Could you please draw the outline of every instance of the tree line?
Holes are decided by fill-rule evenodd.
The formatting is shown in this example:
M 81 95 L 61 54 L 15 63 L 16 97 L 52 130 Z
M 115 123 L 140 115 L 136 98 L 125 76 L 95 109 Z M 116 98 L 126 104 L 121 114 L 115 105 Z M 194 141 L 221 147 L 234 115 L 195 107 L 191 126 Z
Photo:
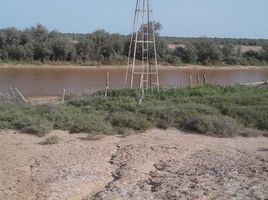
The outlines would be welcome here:
M 229 44 L 237 45 L 252 46 L 261 46 L 266 43 L 267 43 L 268 40 L 266 39 L 256 39 L 238 38 L 218 38 L 214 37 L 216 38 L 206 38 L 207 41 L 214 42 L 218 45 Z M 170 43 L 175 44 L 182 44 L 193 43 L 198 42 L 198 41 L 203 38 L 184 37 L 162 37 L 167 41 Z
M 19 30 L 15 28 L 9 28 L 0 30 L 0 62 L 8 62 L 13 61 L 31 63 L 37 62 L 44 63 L 56 62 L 65 63 L 70 63 L 86 65 L 109 64 L 125 64 L 128 56 L 130 39 L 129 35 L 112 34 L 108 33 L 103 30 L 99 30 L 89 34 L 66 34 L 55 31 L 50 31 L 40 23 L 35 26 L 23 30 Z M 158 32 L 161 28 L 161 24 L 157 23 L 157 50 L 159 62 L 165 64 L 177 65 L 184 64 L 196 64 L 209 65 L 218 64 L 241 65 L 266 65 L 268 61 L 268 44 L 267 40 L 237 39 L 197 38 L 181 38 L 161 37 Z M 257 45 L 263 47 L 258 50 L 249 50 L 244 52 L 236 48 L 236 45 L 248 45 L 252 46 Z M 169 48 L 169 44 L 180 44 L 174 49 Z
M 64 34 L 54 31 L 49 32 L 45 27 L 39 24 L 23 31 L 18 30 L 15 28 L 11 28 L 0 30 L 0 59 L 3 61 L 7 61 L 11 60 L 31 62 L 35 61 L 44 62 L 61 62 L 80 63 L 80 64 L 92 62 L 108 63 L 115 60 L 121 61 L 124 57 L 124 52 L 125 38 L 117 34 L 109 34 L 102 30 L 97 31 L 93 33 L 84 35 L 80 34 Z

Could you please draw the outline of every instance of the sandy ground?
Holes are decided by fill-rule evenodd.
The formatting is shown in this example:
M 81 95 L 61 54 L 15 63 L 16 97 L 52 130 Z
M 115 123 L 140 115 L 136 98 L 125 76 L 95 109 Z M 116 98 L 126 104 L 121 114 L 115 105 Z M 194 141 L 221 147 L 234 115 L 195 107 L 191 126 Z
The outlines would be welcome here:
M 28 103 L 33 104 L 31 105 L 36 105 L 51 104 L 55 104 L 60 103 L 62 98 L 58 96 L 36 96 L 34 97 L 27 97 Z
M 157 200 L 198 199 L 268 199 L 268 138 L 261 137 L 257 138 L 230 138 L 224 139 L 185 133 L 178 130 L 169 130 L 165 131 L 155 129 L 147 132 L 122 138 L 115 136 L 107 136 L 98 141 L 84 141 L 85 134 L 71 135 L 63 131 L 55 131 L 49 135 L 56 135 L 61 139 L 57 145 L 48 146 L 39 144 L 46 138 L 40 138 L 11 131 L 0 131 L 0 199 L 7 200 L 98 200 L 102 199 L 109 200 L 113 199 L 132 200 L 153 199 Z

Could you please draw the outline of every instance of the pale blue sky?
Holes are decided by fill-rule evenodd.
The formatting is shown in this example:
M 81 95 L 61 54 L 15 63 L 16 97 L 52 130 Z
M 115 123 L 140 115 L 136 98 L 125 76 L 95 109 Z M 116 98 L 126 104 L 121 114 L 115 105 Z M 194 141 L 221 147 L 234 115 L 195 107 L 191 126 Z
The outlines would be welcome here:
M 160 34 L 170 36 L 197 37 L 205 36 L 210 37 L 263 38 L 268 39 L 268 0 L 152 0 L 155 15 L 155 19 L 163 24 L 164 28 Z M 97 29 L 104 29 L 109 32 L 128 34 L 131 30 L 131 26 L 135 0 L 0 0 L 0 28 L 15 27 L 22 29 L 40 23 L 44 25 L 50 30 L 55 29 L 61 32 L 67 32 L 86 33 L 91 32 Z

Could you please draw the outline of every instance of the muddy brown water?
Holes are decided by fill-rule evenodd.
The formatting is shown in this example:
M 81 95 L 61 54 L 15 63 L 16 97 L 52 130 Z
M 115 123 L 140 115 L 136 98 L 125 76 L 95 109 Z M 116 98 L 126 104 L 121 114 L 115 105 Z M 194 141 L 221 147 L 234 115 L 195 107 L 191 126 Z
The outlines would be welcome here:
M 0 68 L 0 91 L 5 92 L 5 88 L 10 86 L 12 87 L 16 87 L 26 96 L 53 96 L 62 94 L 63 89 L 70 90 L 74 93 L 80 93 L 84 90 L 88 92 L 100 89 L 105 87 L 106 77 L 106 72 L 110 72 L 110 88 L 118 88 L 123 87 L 125 74 L 125 69 L 113 69 L 109 68 L 105 69 L 87 68 Z M 159 73 L 160 75 L 160 84 L 169 87 L 187 86 L 189 82 L 189 76 L 192 75 L 194 85 L 196 82 L 196 77 L 199 73 L 201 82 L 202 80 L 202 75 L 205 74 L 209 83 L 223 85 L 230 85 L 238 83 L 259 82 L 257 81 L 268 80 L 268 68 L 249 68 L 243 69 L 239 68 L 229 69 L 220 68 L 222 69 L 213 68 L 209 69 L 205 68 L 179 68 L 177 69 L 161 69 Z M 136 86 L 138 81 L 136 79 Z

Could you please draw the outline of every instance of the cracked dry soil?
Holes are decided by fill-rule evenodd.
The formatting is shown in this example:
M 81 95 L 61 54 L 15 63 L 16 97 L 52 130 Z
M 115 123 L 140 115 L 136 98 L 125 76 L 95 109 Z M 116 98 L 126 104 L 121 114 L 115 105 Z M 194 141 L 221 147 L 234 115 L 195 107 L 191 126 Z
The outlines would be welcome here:
M 85 134 L 71 135 L 63 131 L 55 131 L 49 135 L 56 135 L 61 139 L 58 145 L 46 146 L 38 144 L 45 139 L 17 133 L 13 131 L 0 131 L 0 199 L 11 200 L 109 200 L 129 200 L 154 199 L 158 200 L 199 199 L 268 199 L 268 138 L 261 137 L 255 138 L 218 138 L 184 133 L 178 130 L 154 130 L 143 133 L 122 138 L 114 136 L 108 136 L 98 141 L 84 141 Z

